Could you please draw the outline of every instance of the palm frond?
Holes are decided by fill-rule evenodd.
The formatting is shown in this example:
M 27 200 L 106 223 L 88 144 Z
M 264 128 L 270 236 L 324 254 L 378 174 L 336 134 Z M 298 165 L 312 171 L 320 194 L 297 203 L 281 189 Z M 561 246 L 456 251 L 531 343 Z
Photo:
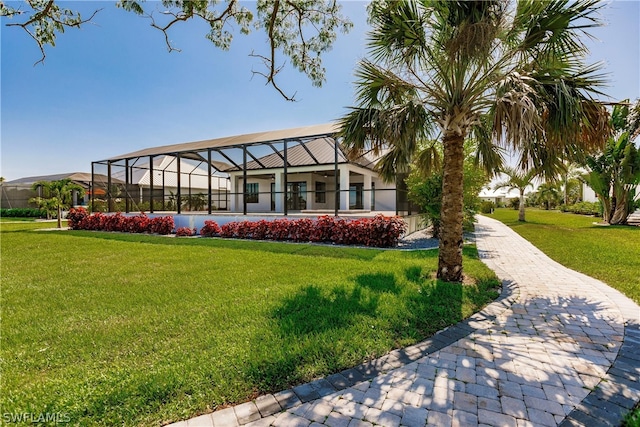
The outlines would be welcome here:
M 413 64 L 422 57 L 423 50 L 427 43 L 427 37 L 425 33 L 425 16 L 415 1 L 373 1 L 369 8 L 369 22 L 373 29 L 369 33 L 368 49 L 373 59 L 379 62 L 394 64 Z

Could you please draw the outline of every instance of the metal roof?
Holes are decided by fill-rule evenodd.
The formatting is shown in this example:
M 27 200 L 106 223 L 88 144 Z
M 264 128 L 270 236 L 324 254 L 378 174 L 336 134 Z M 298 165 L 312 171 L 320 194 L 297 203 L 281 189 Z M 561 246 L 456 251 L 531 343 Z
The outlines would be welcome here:
M 91 173 L 81 172 L 75 172 L 71 173 L 67 173 L 39 176 L 25 177 L 10 181 L 6 181 L 2 184 L 9 185 L 15 185 L 19 184 L 24 185 L 32 185 L 37 182 L 42 181 L 47 182 L 56 181 L 64 179 L 69 179 L 74 182 L 81 184 L 90 184 L 92 179 Z M 107 177 L 106 175 L 95 174 L 96 180 L 104 180 L 106 183 Z M 120 182 L 116 180 L 115 182 Z
M 333 123 L 289 129 L 270 131 L 255 133 L 191 142 L 148 148 L 117 156 L 102 161 L 116 161 L 140 157 L 179 153 L 195 153 L 205 151 L 210 148 L 217 149 L 238 146 L 256 144 L 276 142 L 287 140 L 307 139 L 317 137 L 328 136 L 337 133 L 339 129 L 338 125 Z M 192 156 L 186 155 L 185 157 L 204 160 L 201 155 Z
M 315 165 L 333 165 L 335 161 L 335 139 L 328 137 L 313 139 L 307 142 L 301 142 L 295 146 L 287 148 L 287 163 L 288 167 Z M 252 170 L 282 168 L 284 165 L 284 150 L 276 152 L 246 163 L 246 170 Z M 356 159 L 352 162 L 367 168 L 372 168 L 376 160 L 368 157 L 371 157 L 367 154 Z M 349 161 L 340 147 L 338 150 L 338 163 L 348 163 Z M 229 171 L 238 171 L 243 169 L 240 167 L 233 167 L 226 170 Z

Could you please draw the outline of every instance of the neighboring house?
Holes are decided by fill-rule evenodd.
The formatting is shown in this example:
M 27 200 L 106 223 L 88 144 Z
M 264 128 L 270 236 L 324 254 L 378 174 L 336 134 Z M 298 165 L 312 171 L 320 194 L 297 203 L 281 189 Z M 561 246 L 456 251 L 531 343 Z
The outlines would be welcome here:
M 515 198 L 519 198 L 519 190 L 515 189 L 508 190 L 505 188 L 494 190 L 491 187 L 487 188 L 483 188 L 478 197 L 483 201 L 489 201 L 494 203 L 498 205 L 508 204 L 509 200 Z M 534 190 L 530 189 L 524 193 L 526 197 L 528 195 Z
M 211 196 L 210 200 L 217 208 L 239 213 L 323 213 L 378 212 L 411 213 L 401 178 L 397 183 L 384 183 L 375 171 L 376 158 L 369 152 L 356 159 L 349 159 L 342 148 L 337 137 L 338 128 L 333 123 L 299 128 L 249 134 L 145 149 L 92 163 L 92 171 L 125 182 L 127 187 L 137 186 L 140 190 L 134 195 L 132 190 L 127 192 L 128 197 L 145 200 L 154 206 L 174 188 L 178 200 L 201 191 Z M 216 203 L 216 198 L 223 195 L 226 203 Z M 205 206 L 204 211 L 216 210 L 212 207 Z M 180 214 L 181 204 L 176 203 L 176 209 Z M 107 191 L 106 197 L 116 197 Z
M 3 182 L 1 186 L 1 197 L 0 206 L 3 208 L 21 208 L 34 207 L 28 202 L 32 198 L 41 196 L 38 191 L 32 190 L 33 184 L 40 181 L 50 182 L 64 179 L 68 179 L 84 188 L 86 193 L 85 197 L 80 197 L 74 190 L 73 195 L 73 205 L 82 205 L 86 204 L 85 200 L 88 199 L 88 195 L 91 191 L 92 176 L 90 173 L 78 172 L 73 173 L 66 173 L 50 175 L 25 177 L 10 181 Z M 94 179 L 106 179 L 106 176 L 95 176 Z

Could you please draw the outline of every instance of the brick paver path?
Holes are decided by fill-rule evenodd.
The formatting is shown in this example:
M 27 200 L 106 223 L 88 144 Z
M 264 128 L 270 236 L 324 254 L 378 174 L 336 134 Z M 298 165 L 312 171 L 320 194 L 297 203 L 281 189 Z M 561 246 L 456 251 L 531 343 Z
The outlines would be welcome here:
M 481 216 L 475 230 L 480 257 L 503 281 L 504 288 L 502 297 L 474 316 L 424 342 L 353 369 L 273 395 L 263 396 L 255 401 L 175 424 L 182 427 L 257 426 L 426 426 L 495 426 L 618 425 L 621 418 L 640 398 L 640 307 L 618 292 L 598 281 L 557 264 L 503 224 Z

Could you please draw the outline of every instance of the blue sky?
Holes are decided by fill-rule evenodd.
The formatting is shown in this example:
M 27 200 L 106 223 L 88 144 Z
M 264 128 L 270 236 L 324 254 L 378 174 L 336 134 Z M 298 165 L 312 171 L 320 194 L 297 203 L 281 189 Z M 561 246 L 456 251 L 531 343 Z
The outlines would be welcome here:
M 332 51 L 323 56 L 328 81 L 317 89 L 301 74 L 291 69 L 282 72 L 279 83 L 291 93 L 297 92 L 298 103 L 287 102 L 259 76 L 252 77 L 251 69 L 261 67 L 257 60 L 248 56 L 253 51 L 266 52 L 266 36 L 255 31 L 249 36 L 237 35 L 229 51 L 220 51 L 204 38 L 207 28 L 192 21 L 170 32 L 172 42 L 183 51 L 168 54 L 162 33 L 151 28 L 145 19 L 116 8 L 113 2 L 68 2 L 68 7 L 83 11 L 85 16 L 97 8 L 103 8 L 90 23 L 79 30 L 71 29 L 60 35 L 55 48 L 48 48 L 45 65 L 33 65 L 39 58 L 39 50 L 33 41 L 19 29 L 5 27 L 2 19 L 1 37 L 1 147 L 0 174 L 9 180 L 27 176 L 90 170 L 91 162 L 147 147 L 328 122 L 341 116 L 353 102 L 353 71 L 357 61 L 365 55 L 366 21 L 366 2 L 345 1 L 343 11 L 356 24 L 350 33 L 340 35 Z M 600 41 L 590 42 L 591 61 L 606 61 L 611 83 L 606 92 L 615 100 L 640 97 L 640 1 L 616 1 L 609 3 L 602 16 L 609 25 L 591 31 Z

